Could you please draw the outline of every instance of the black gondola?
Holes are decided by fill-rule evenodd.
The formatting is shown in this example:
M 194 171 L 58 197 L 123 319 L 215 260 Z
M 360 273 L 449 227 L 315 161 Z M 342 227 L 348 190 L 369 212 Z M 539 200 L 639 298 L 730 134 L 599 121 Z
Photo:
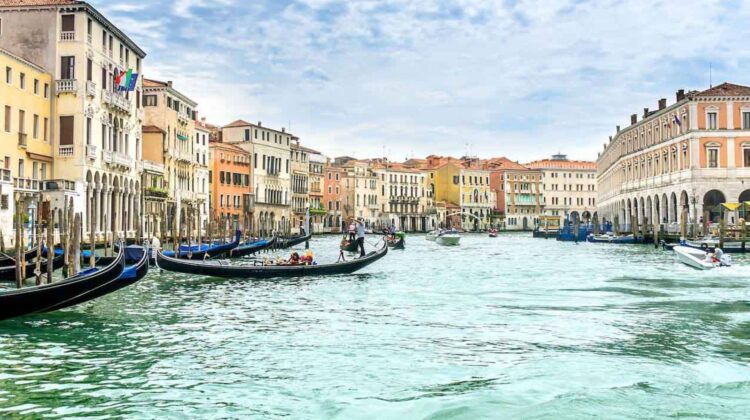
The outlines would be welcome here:
M 279 238 L 276 245 L 276 249 L 285 249 L 299 244 L 307 241 L 311 239 L 312 234 L 307 234 L 306 236 L 302 236 L 287 238 Z
M 139 281 L 148 274 L 149 266 L 148 262 L 150 253 L 147 248 L 132 245 L 125 248 L 124 257 L 124 264 L 131 264 L 125 266 L 122 272 L 114 280 L 103 283 L 77 298 L 66 301 L 47 310 L 48 311 L 60 309 L 89 301 L 94 299 L 114 292 Z M 119 255 L 112 257 L 98 257 L 95 263 L 97 267 L 105 267 L 117 262 Z M 135 251 L 137 254 L 136 258 L 131 258 Z
M 277 237 L 273 237 L 269 240 L 264 240 L 258 241 L 245 245 L 241 245 L 233 249 L 228 252 L 228 258 L 236 258 L 252 254 L 274 246 L 277 240 Z
M 171 271 L 190 274 L 218 277 L 258 279 L 281 277 L 297 277 L 331 275 L 350 274 L 371 264 L 385 256 L 388 251 L 388 246 L 384 244 L 381 249 L 371 252 L 366 256 L 338 263 L 314 265 L 258 265 L 250 266 L 232 265 L 224 261 L 214 260 L 200 262 L 177 259 L 163 255 L 163 253 L 158 252 L 156 257 L 158 267 Z
M 15 280 L 16 270 L 15 264 L 10 266 L 0 267 L 0 281 L 11 281 Z M 53 271 L 63 267 L 64 263 L 64 255 L 60 250 L 56 250 L 53 259 Z M 25 266 L 24 279 L 30 278 L 35 276 L 36 265 L 36 261 L 27 261 Z M 46 273 L 47 265 L 47 261 L 42 259 L 41 268 L 42 273 Z
M 180 249 L 179 257 L 182 259 L 201 260 L 208 257 L 209 258 L 224 254 L 238 247 L 240 241 L 241 233 L 238 229 L 233 242 L 223 244 L 203 247 L 203 245 L 199 246 L 192 246 L 196 249 L 190 253 L 187 246 L 183 247 L 186 249 Z M 174 256 L 174 251 L 165 251 L 165 255 Z
M 7 319 L 23 315 L 48 311 L 62 308 L 91 299 L 99 295 L 94 293 L 97 289 L 118 278 L 124 269 L 124 252 L 122 249 L 115 260 L 109 265 L 101 269 L 87 269 L 76 275 L 54 283 L 12 290 L 0 293 L 0 320 Z
M 15 255 L 11 255 L 3 253 L 0 253 L 0 267 L 15 266 Z M 24 257 L 26 261 L 36 258 L 38 254 L 38 247 L 34 247 L 26 251 Z

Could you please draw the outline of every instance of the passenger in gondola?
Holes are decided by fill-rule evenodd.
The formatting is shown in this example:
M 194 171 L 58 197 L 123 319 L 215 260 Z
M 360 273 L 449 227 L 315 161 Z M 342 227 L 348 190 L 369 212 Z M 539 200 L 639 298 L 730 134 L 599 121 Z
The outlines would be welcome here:
M 351 222 L 349 225 L 348 229 L 349 237 L 349 241 L 353 242 L 356 238 L 356 228 L 355 221 L 353 218 Z
M 286 264 L 289 265 L 298 265 L 301 263 L 299 254 L 297 252 L 293 252 L 290 257 L 290 259 L 286 261 Z

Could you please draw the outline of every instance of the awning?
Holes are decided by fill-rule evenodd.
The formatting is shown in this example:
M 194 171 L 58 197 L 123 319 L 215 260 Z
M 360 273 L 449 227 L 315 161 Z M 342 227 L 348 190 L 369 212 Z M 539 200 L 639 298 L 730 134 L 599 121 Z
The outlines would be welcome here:
M 184 135 L 178 134 L 177 133 L 177 138 L 184 141 L 188 140 L 188 137 Z
M 737 210 L 739 207 L 743 205 L 743 203 L 721 203 L 721 206 L 731 211 Z

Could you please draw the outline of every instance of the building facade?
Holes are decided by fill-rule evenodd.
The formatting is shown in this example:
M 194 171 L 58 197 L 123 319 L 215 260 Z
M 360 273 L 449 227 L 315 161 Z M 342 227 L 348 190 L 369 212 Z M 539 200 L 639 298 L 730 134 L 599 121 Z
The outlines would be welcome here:
M 290 160 L 292 135 L 283 128 L 280 131 L 262 126 L 261 122 L 253 124 L 238 119 L 222 128 L 222 142 L 237 145 L 252 155 L 252 177 L 251 184 L 255 195 L 254 206 L 254 231 L 263 236 L 268 236 L 275 232 L 290 233 L 292 225 L 291 198 L 291 164 Z
M 114 84 L 114 77 L 129 70 L 140 74 L 145 53 L 123 32 L 92 6 L 80 1 L 42 1 L 25 4 L 18 2 L 0 3 L 0 17 L 3 33 L 0 37 L 0 47 L 40 66 L 55 79 L 51 92 L 53 99 L 49 131 L 55 161 L 52 171 L 56 189 L 46 192 L 54 208 L 61 209 L 66 197 L 74 198 L 74 211 L 83 213 L 84 237 L 103 238 L 105 232 L 113 232 L 115 236 L 133 236 L 138 228 L 140 217 L 141 125 L 143 114 L 140 104 L 142 83 L 139 77 L 132 92 L 118 92 Z
M 426 213 L 432 202 L 432 198 L 427 196 L 425 185 L 425 174 L 419 170 L 407 167 L 401 164 L 393 163 L 389 163 L 375 167 L 374 171 L 379 180 L 381 221 L 380 226 L 385 227 L 392 226 L 399 230 L 406 231 L 426 231 L 432 228 L 434 224 L 434 215 Z
M 378 186 L 378 178 L 373 169 L 369 161 L 359 160 L 350 160 L 343 164 L 343 168 L 346 172 L 345 184 L 348 191 L 348 202 L 345 206 L 351 206 L 353 217 L 362 219 L 367 228 L 376 228 L 381 226 Z
M 657 110 L 649 111 L 646 107 L 639 122 L 637 114 L 631 115 L 631 125 L 622 130 L 618 128 L 597 158 L 597 209 L 600 220 L 617 222 L 622 230 L 626 230 L 636 216 L 640 225 L 662 225 L 675 232 L 684 213 L 688 222 L 719 221 L 718 204 L 725 202 L 743 202 L 750 199 L 750 190 L 747 186 L 750 181 L 750 87 L 725 83 L 700 92 L 694 91 L 686 93 L 682 90 L 677 91 L 674 104 L 667 106 L 666 98 L 659 99 Z M 733 214 L 726 214 L 728 224 L 737 222 Z
M 531 230 L 539 224 L 540 218 L 543 214 L 544 193 L 542 187 L 542 174 L 541 170 L 521 169 L 505 170 L 505 204 L 506 208 L 505 215 L 505 230 Z
M 212 176 L 211 181 L 212 204 L 210 206 L 219 222 L 220 229 L 228 224 L 232 230 L 251 231 L 253 227 L 251 215 L 252 195 L 251 173 L 252 159 L 250 153 L 237 145 L 218 142 L 211 142 L 209 146 L 211 151 L 212 161 L 211 172 Z
M 596 162 L 568 160 L 566 156 L 558 154 L 549 159 L 534 161 L 525 165 L 530 169 L 541 171 L 542 176 L 543 204 L 543 216 L 549 216 L 558 217 L 561 225 L 566 220 L 572 223 L 578 222 L 585 223 L 592 221 L 593 215 L 596 210 Z
M 455 215 L 460 219 L 461 228 L 465 230 L 483 230 L 490 227 L 492 220 L 492 211 L 496 203 L 495 194 L 490 185 L 490 172 L 482 168 L 473 160 L 448 160 L 436 167 L 435 172 L 436 201 L 443 201 L 447 210 L 445 224 L 450 220 L 450 225 L 457 228 Z
M 292 232 L 296 233 L 300 233 L 305 224 L 306 214 L 309 207 L 309 159 L 307 149 L 299 145 L 299 139 L 293 137 L 290 148 L 291 204 L 292 218 Z
M 309 192 L 310 214 L 310 224 L 312 232 L 322 232 L 324 224 L 324 218 L 326 217 L 327 211 L 324 205 L 324 169 L 326 162 L 326 158 L 318 151 L 311 149 L 307 149 L 309 162 Z
M 327 232 L 340 232 L 342 227 L 353 215 L 351 206 L 349 202 L 349 194 L 347 172 L 342 168 L 328 162 L 324 165 L 323 172 L 323 203 L 326 210 L 326 214 L 323 223 L 323 229 Z
M 24 207 L 23 213 L 28 215 L 30 207 L 38 206 L 42 191 L 46 191 L 49 186 L 47 181 L 52 173 L 53 152 L 49 134 L 52 103 L 50 92 L 52 81 L 51 75 L 42 68 L 5 50 L 0 49 L 0 68 L 3 72 L 3 80 L 0 84 L 0 142 L 3 146 L 3 160 L 0 169 L 0 229 L 3 233 L 2 238 L 4 246 L 14 246 L 14 216 L 16 209 L 16 198 Z
M 209 194 L 209 166 L 211 163 L 209 156 L 209 143 L 213 126 L 206 123 L 205 118 L 195 121 L 195 140 L 194 144 L 195 156 L 195 201 L 199 214 L 196 216 L 199 217 L 198 226 L 202 233 L 206 234 L 207 225 L 210 215 L 211 198 Z
M 166 202 L 169 195 L 165 179 L 164 150 L 166 142 L 166 132 L 158 127 L 145 124 L 142 129 L 143 146 L 141 182 L 143 189 L 142 202 L 144 231 L 147 237 L 156 237 L 161 238 L 168 234 L 166 227 L 168 218 Z

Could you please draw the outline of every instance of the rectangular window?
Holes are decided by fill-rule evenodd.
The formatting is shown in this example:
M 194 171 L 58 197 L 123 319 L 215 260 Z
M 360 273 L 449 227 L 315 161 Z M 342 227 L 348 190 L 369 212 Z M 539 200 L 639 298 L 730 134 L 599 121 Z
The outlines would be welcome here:
M 8 84 L 12 84 L 12 68 L 8 66 L 7 65 L 5 75 L 6 73 L 6 83 Z
M 718 114 L 715 112 L 708 112 L 707 115 L 707 129 L 712 130 L 716 130 L 717 128 L 717 122 Z
M 144 95 L 143 98 L 143 105 L 146 106 L 157 106 L 157 95 Z
M 11 130 L 11 107 L 6 105 L 4 111 L 4 128 L 6 132 L 10 132 Z
M 708 167 L 711 168 L 718 168 L 719 166 L 719 149 L 717 148 L 709 148 L 708 151 Z
M 86 76 L 86 80 L 88 81 L 92 81 L 93 79 L 93 62 L 91 59 L 87 59 Z
M 46 143 L 48 140 L 48 127 L 49 121 L 48 123 L 48 118 L 45 117 L 43 120 L 43 139 Z
M 26 88 L 26 77 L 25 73 L 21 72 L 19 75 L 19 80 L 21 90 Z
M 746 130 L 750 130 L 750 112 L 742 112 L 742 128 Z
M 61 79 L 66 80 L 75 79 L 75 56 L 62 56 L 61 59 Z
M 743 153 L 743 163 L 744 167 L 750 167 L 750 147 L 748 147 L 742 149 Z
M 38 79 L 34 79 L 33 84 L 33 93 L 36 95 L 40 94 L 39 93 L 39 81 Z
M 87 34 L 90 38 L 92 34 L 92 28 L 93 28 L 92 24 L 92 20 L 89 18 L 87 21 Z M 89 41 L 90 43 L 90 40 Z
M 21 133 L 25 133 L 25 111 L 23 110 L 19 110 L 18 117 L 18 132 Z
M 74 138 L 74 116 L 61 116 L 59 120 L 59 145 L 72 145 Z
M 39 135 L 39 115 L 35 114 L 33 116 L 33 125 L 32 129 L 33 133 L 32 132 L 33 136 L 34 139 L 38 139 Z
M 87 118 L 86 121 L 86 133 L 85 131 L 86 137 L 86 144 L 91 146 L 92 142 L 91 140 L 92 136 L 92 122 L 91 118 Z
M 62 31 L 65 32 L 71 32 L 75 31 L 75 16 L 71 14 L 67 14 L 69 15 L 63 15 L 62 18 Z
M 49 84 L 45 83 L 44 86 L 44 99 L 49 98 Z
M 244 139 L 245 141 L 249 141 L 250 139 L 250 131 L 249 129 L 245 129 L 244 132 Z

